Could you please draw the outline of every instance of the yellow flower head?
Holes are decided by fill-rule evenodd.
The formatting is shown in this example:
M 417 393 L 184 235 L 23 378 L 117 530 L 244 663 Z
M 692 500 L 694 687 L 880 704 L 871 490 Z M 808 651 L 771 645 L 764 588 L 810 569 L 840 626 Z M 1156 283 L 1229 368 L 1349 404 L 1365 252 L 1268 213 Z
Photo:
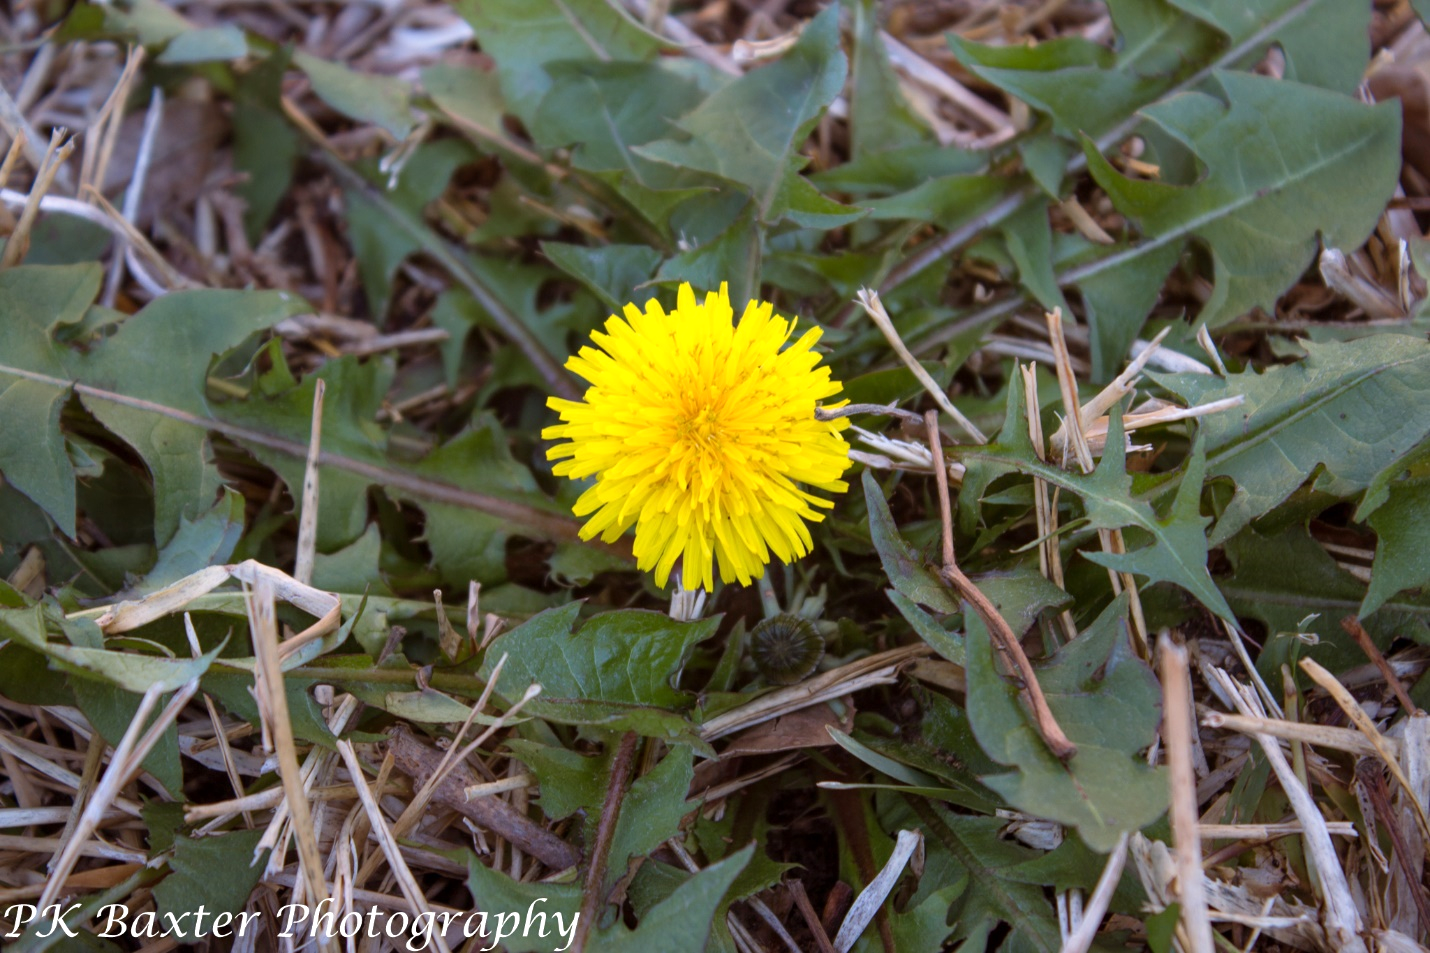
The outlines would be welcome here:
M 787 347 L 796 323 L 774 314 L 772 304 L 752 300 L 736 325 L 725 285 L 699 303 L 688 283 L 679 288 L 676 311 L 668 314 L 653 300 L 643 313 L 633 304 L 591 336 L 597 347 L 584 347 L 565 366 L 591 384 L 581 402 L 549 398 L 564 423 L 544 429 L 542 437 L 564 441 L 547 450 L 557 476 L 596 479 L 574 506 L 576 516 L 594 514 L 581 530 L 583 540 L 599 535 L 609 543 L 635 525 L 634 553 L 642 570 L 654 570 L 662 588 L 680 557 L 685 588 L 713 588 L 716 561 L 723 581 L 750 584 L 774 554 L 786 563 L 809 552 L 813 543 L 805 521 L 819 521 L 832 503 L 803 489 L 800 484 L 836 493 L 849 489 L 840 478 L 849 465 L 849 447 L 840 434 L 847 420 L 817 421 L 816 403 L 842 390 L 812 349 L 822 332 L 813 327 Z

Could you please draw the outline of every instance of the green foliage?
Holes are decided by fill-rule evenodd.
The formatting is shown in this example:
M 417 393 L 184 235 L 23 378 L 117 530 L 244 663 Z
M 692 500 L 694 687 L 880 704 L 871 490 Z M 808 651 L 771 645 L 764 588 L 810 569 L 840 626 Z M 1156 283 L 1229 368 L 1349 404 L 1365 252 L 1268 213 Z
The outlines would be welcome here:
M 1430 484 L 1423 476 L 1392 484 L 1388 500 L 1371 514 L 1368 521 L 1379 539 L 1369 587 L 1359 611 L 1361 617 L 1367 616 L 1382 606 L 1390 597 L 1403 590 L 1422 587 L 1430 580 L 1430 495 Z
M 255 861 L 254 853 L 263 834 L 261 830 L 242 830 L 214 836 L 197 837 L 179 836 L 173 841 L 173 853 L 168 862 L 169 875 L 154 888 L 154 899 L 161 916 L 167 913 L 177 916 L 194 913 L 202 906 L 210 918 L 225 912 L 237 914 L 244 906 L 253 888 L 262 876 L 266 851 Z
M 1320 239 L 1331 247 L 1355 247 L 1368 235 L 1397 181 L 1398 163 L 1392 144 L 1399 138 L 1399 112 L 1392 108 L 1370 108 L 1322 90 L 1231 72 L 1215 74 L 1225 105 L 1209 94 L 1185 93 L 1143 113 L 1205 163 L 1206 173 L 1193 185 L 1180 186 L 1132 179 L 1119 174 L 1090 141 L 1083 141 L 1090 170 L 1116 206 L 1138 224 L 1148 240 L 1120 257 L 1144 254 L 1194 238 L 1204 243 L 1214 263 L 1216 287 L 1197 319 L 1216 327 L 1256 307 L 1268 308 L 1308 265 Z M 1081 270 L 1088 274 L 1122 262 L 1116 255 Z M 1241 149 L 1248 137 L 1255 137 L 1261 148 Z M 1359 186 L 1354 191 L 1338 187 L 1353 177 Z
M 1050 484 L 1078 495 L 1082 499 L 1087 526 L 1093 529 L 1139 528 L 1153 539 L 1150 545 L 1123 555 L 1087 551 L 1087 558 L 1106 566 L 1147 576 L 1151 582 L 1173 582 L 1195 595 L 1206 607 L 1231 622 L 1232 612 L 1213 583 L 1206 567 L 1208 544 L 1204 530 L 1208 520 L 1200 515 L 1200 488 L 1205 465 L 1200 452 L 1194 452 L 1187 461 L 1182 483 L 1194 488 L 1178 492 L 1166 517 L 1159 517 L 1148 502 L 1134 494 L 1132 476 L 1126 472 L 1124 440 L 1120 411 L 1114 410 L 1103 457 L 1092 474 L 1082 476 L 1038 460 L 1024 426 L 1004 427 L 1009 443 L 962 449 L 962 457 L 1037 476 Z M 1015 422 L 1023 412 L 1020 380 L 1015 378 L 1009 389 L 1008 419 Z
M 719 176 L 746 189 L 754 201 L 760 222 L 771 224 L 817 200 L 806 197 L 813 187 L 799 184 L 798 168 L 804 163 L 796 154 L 815 122 L 838 93 L 845 79 L 846 59 L 838 45 L 837 8 L 831 7 L 808 24 L 797 43 L 776 64 L 750 73 L 716 92 L 678 122 L 678 128 L 689 138 L 664 140 L 639 148 L 638 153 L 658 161 Z
M 968 714 L 976 736 L 986 752 L 997 762 L 1019 768 L 1016 772 L 981 779 L 1020 810 L 1074 826 L 1093 849 L 1109 850 L 1123 831 L 1140 829 L 1156 820 L 1166 809 L 1167 780 L 1162 770 L 1149 767 L 1140 752 L 1152 743 L 1160 717 L 1160 689 L 1149 668 L 1132 654 L 1125 621 L 1127 602 L 1123 595 L 1077 638 L 1039 668 L 1038 677 L 1053 713 L 1079 750 L 1065 766 L 1048 751 L 1018 700 L 1018 691 L 996 671 L 989 634 L 976 615 L 968 620 Z
M 1324 246 L 1351 253 L 1372 233 L 1401 177 L 1400 110 L 1356 95 L 1369 63 L 1370 0 L 1107 0 L 1111 33 L 985 45 L 950 33 L 948 48 L 997 109 L 1012 98 L 1017 130 L 971 131 L 889 55 L 885 6 L 866 0 L 825 5 L 778 53 L 738 64 L 663 36 L 606 0 L 458 0 L 488 69 L 460 56 L 395 76 L 349 64 L 337 47 L 279 48 L 229 23 L 198 23 L 153 0 L 73 7 L 50 42 L 135 41 L 150 52 L 137 89 L 206 89 L 222 116 L 243 211 L 220 209 L 228 255 L 210 256 L 165 207 L 135 219 L 191 282 L 233 265 L 220 290 L 103 291 L 108 232 L 45 212 L 25 264 L 0 270 L 0 581 L 0 694 L 14 703 L 77 709 L 108 744 L 124 736 L 145 690 L 171 692 L 195 677 L 223 717 L 260 726 L 242 592 L 230 581 L 187 602 L 200 655 L 176 615 L 115 635 L 94 622 L 110 603 L 147 597 L 199 571 L 249 560 L 292 571 L 318 383 L 324 382 L 312 585 L 339 596 L 341 627 L 284 659 L 284 690 L 298 742 L 332 749 L 323 685 L 364 703 L 346 736 L 362 744 L 397 719 L 442 735 L 464 720 L 485 727 L 522 701 L 488 749 L 537 779 L 529 820 L 546 822 L 591 864 L 621 732 L 641 736 L 587 950 L 734 950 L 725 916 L 805 865 L 805 882 L 862 881 L 904 828 L 924 832 L 924 853 L 890 897 L 883 919 L 897 949 L 1059 950 L 1058 918 L 1046 888 L 1091 890 L 1122 832 L 1165 840 L 1166 776 L 1146 762 L 1163 711 L 1157 680 L 1128 637 L 1129 626 L 1240 629 L 1268 681 L 1306 655 L 1339 673 L 1366 660 L 1340 628 L 1354 614 L 1385 653 L 1430 640 L 1430 353 L 1422 318 L 1367 324 L 1339 302 L 1298 324 L 1266 322 Z M 721 585 L 704 619 L 675 622 L 622 541 L 582 542 L 571 506 L 586 487 L 555 478 L 545 454 L 550 395 L 578 399 L 585 385 L 563 367 L 608 315 L 670 297 L 680 281 L 763 299 L 822 332 L 823 355 L 853 402 L 930 406 L 919 383 L 849 303 L 860 287 L 878 288 L 902 337 L 941 388 L 997 440 L 945 448 L 964 469 L 952 533 L 959 564 L 1025 644 L 1054 716 L 1079 749 L 1066 765 L 1048 752 L 983 623 L 943 580 L 941 509 L 927 470 L 865 471 L 814 532 L 814 553 L 747 592 Z M 1032 446 L 1023 377 L 1000 356 L 1042 345 L 1024 318 L 1057 307 L 1094 382 L 1114 377 L 1150 322 L 1189 355 L 1197 328 L 1219 333 L 1230 372 L 1144 375 L 1137 393 L 1179 405 L 1241 403 L 1136 436 L 1156 452 L 1134 457 L 1125 447 L 1126 402 L 1110 409 L 1105 452 L 1089 474 Z M 256 882 L 255 829 L 194 836 L 181 827 L 187 799 L 213 790 L 171 725 L 143 763 L 159 801 L 144 811 L 154 861 L 114 890 L 150 889 L 160 912 L 238 910 Z M 931 648 L 845 698 L 774 718 L 745 636 L 763 609 L 804 615 L 826 644 L 817 677 L 890 648 Z M 478 906 L 575 916 L 582 885 L 518 880 L 462 851 Z M 1232 788 L 1228 820 L 1285 814 L 1259 761 Z M 1055 586 L 1039 565 L 1034 478 L 1050 489 L 1064 576 Z M 1152 948 L 1171 948 L 1172 917 L 1148 916 L 1129 873 L 1111 909 L 1144 919 Z M 1062 846 L 1032 849 L 1009 835 L 1006 809 L 1062 825 Z M 922 447 L 923 432 L 859 414 L 862 427 Z M 411 331 L 423 342 L 370 354 L 351 343 Z M 1043 433 L 1064 416 L 1042 369 Z M 284 634 L 311 626 L 310 606 L 282 605 Z M 1139 613 L 1106 570 L 1130 574 L 1142 588 Z M 1111 236 L 1072 225 L 1072 196 Z M 290 121 L 296 96 L 328 139 Z M 549 938 L 505 937 L 508 950 L 550 949 Z M 272 772 L 239 778 L 252 794 L 276 783 Z M 316 330 L 337 310 L 351 339 Z M 1115 529 L 1127 551 L 1109 552 L 1097 533 Z M 883 948 L 875 928 L 855 948 Z
M 1165 378 L 1166 387 L 1194 403 L 1242 395 L 1243 403 L 1231 413 L 1211 416 L 1202 425 L 1209 478 L 1229 477 L 1237 490 L 1209 535 L 1213 544 L 1226 540 L 1253 519 L 1281 503 L 1314 472 L 1313 488 L 1345 498 L 1365 490 L 1379 473 L 1411 453 L 1430 431 L 1430 344 L 1397 336 L 1326 344 L 1305 342 L 1306 360 L 1260 372 L 1250 369 L 1224 377 L 1185 375 Z

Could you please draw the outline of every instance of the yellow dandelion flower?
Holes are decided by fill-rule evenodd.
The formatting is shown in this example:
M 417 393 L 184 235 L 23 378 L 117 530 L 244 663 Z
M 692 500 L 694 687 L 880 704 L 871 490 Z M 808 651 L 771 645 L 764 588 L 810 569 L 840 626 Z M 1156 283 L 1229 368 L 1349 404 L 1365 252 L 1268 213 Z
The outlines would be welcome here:
M 565 366 L 591 384 L 581 402 L 549 398 L 564 423 L 544 429 L 543 438 L 564 441 L 547 450 L 557 476 L 596 479 L 574 506 L 576 516 L 591 515 L 580 536 L 610 542 L 635 525 L 634 553 L 642 570 L 653 570 L 662 588 L 679 558 L 685 587 L 713 589 L 716 562 L 722 581 L 749 584 L 770 560 L 771 553 L 787 563 L 809 552 L 813 543 L 806 523 L 823 519 L 818 509 L 834 505 L 802 487 L 842 493 L 849 486 L 840 478 L 849 465 L 848 445 L 840 434 L 847 420 L 818 421 L 814 412 L 818 403 L 842 390 L 812 349 L 822 332 L 814 327 L 790 344 L 796 322 L 774 314 L 772 304 L 751 300 L 737 325 L 724 285 L 700 303 L 686 283 L 671 314 L 652 300 L 644 311 L 627 304 L 624 318 L 614 315 Z

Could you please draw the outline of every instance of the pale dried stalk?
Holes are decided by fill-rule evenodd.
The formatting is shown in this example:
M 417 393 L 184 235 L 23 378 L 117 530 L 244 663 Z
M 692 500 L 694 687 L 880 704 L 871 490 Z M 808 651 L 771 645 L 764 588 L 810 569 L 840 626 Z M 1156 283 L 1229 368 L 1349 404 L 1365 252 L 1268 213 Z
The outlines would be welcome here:
M 1082 911 L 1082 916 L 1077 926 L 1066 939 L 1060 953 L 1086 953 L 1094 939 L 1121 877 L 1128 852 L 1129 833 L 1125 832 L 1120 835 L 1110 855 L 1091 897 Z
M 1162 425 L 1185 419 L 1195 419 L 1234 408 L 1244 403 L 1244 394 L 1189 407 L 1183 407 L 1154 400 L 1147 401 L 1131 412 L 1124 415 L 1123 422 L 1124 435 L 1146 427 Z M 1110 420 L 1105 417 L 1095 420 L 1085 431 L 1085 438 L 1095 454 L 1105 452 L 1105 445 L 1110 426 Z
M 926 444 L 894 438 L 870 432 L 856 425 L 850 428 L 863 443 L 881 452 L 877 455 L 850 450 L 851 459 L 879 469 L 900 469 L 931 474 L 933 470 L 932 457 Z M 949 480 L 960 484 L 967 469 L 963 464 L 953 461 L 946 461 Z
M 230 818 L 240 813 L 265 810 L 277 807 L 283 800 L 284 795 L 282 787 L 266 789 L 256 793 L 218 802 L 191 805 L 185 809 L 185 822 L 190 823 L 217 818 Z M 346 801 L 356 798 L 355 786 L 348 782 L 311 788 L 308 794 L 309 801 Z M 390 782 L 381 789 L 382 796 L 407 794 L 411 791 L 407 785 L 395 782 Z
M 1151 360 L 1152 364 L 1164 370 L 1174 373 L 1192 373 L 1202 375 L 1208 375 L 1214 373 L 1210 368 L 1193 358 L 1171 349 L 1157 348 Z M 1139 339 L 1132 344 L 1130 353 L 1135 357 L 1150 346 L 1150 342 Z M 1207 333 L 1204 326 L 1199 334 Z
M 300 584 L 307 585 L 311 583 L 315 560 L 319 494 L 319 461 L 321 450 L 322 424 L 326 382 L 320 378 L 316 381 L 311 418 L 309 447 L 305 463 L 295 567 L 293 578 Z
M 19 219 L 10 235 L 0 256 L 0 267 L 11 267 L 20 263 L 29 249 L 29 234 L 42 203 L 42 199 L 52 184 L 57 172 L 73 151 L 74 139 L 64 140 L 66 133 L 64 129 L 58 129 L 53 131 L 41 164 L 37 172 Z
M 0 850 L 37 854 L 58 854 L 63 850 L 72 850 L 75 857 L 87 857 L 129 862 L 143 863 L 148 859 L 146 851 L 122 847 L 97 840 L 70 838 L 15 835 L 0 835 Z M 46 900 L 46 892 L 53 891 L 57 896 L 62 882 L 68 877 L 68 873 L 63 877 L 50 874 L 40 898 Z
M 13 139 L 3 161 L 0 165 L 0 189 L 4 189 L 7 185 L 19 158 L 29 140 L 24 133 L 20 133 L 18 137 Z
M 1078 399 L 1077 386 L 1063 329 L 1061 312 L 1057 308 L 1045 314 L 1050 341 L 1057 359 L 1055 364 L 1066 417 L 1061 430 L 1066 429 L 1063 453 L 1066 457 L 1069 443 L 1077 461 L 1084 473 L 1093 473 L 1094 464 L 1083 426 L 1083 411 Z M 1108 573 L 1115 594 L 1128 593 L 1133 635 L 1138 653 L 1146 659 L 1150 654 L 1150 646 L 1146 624 L 1136 583 L 1131 573 L 1122 572 L 1109 568 Z M 1126 552 L 1121 529 L 1099 529 L 1098 534 L 1104 552 L 1121 555 Z M 1134 360 L 1132 367 L 1139 369 L 1143 365 Z M 1143 360 L 1150 358 L 1150 351 Z
M 1287 761 L 1276 738 L 1269 734 L 1262 733 L 1253 735 L 1262 749 L 1305 832 L 1302 839 L 1319 875 L 1323 905 L 1323 925 L 1332 948 L 1345 951 L 1363 951 L 1367 948 L 1361 938 L 1362 922 L 1343 868 L 1332 844 L 1325 820 L 1311 795 Z M 1265 718 L 1258 696 L 1237 683 L 1219 667 L 1207 666 L 1213 679 L 1243 716 Z
M 433 794 L 451 765 L 465 760 L 475 745 L 463 752 L 461 745 L 466 733 L 488 701 L 497 684 L 508 657 L 505 652 L 498 661 L 480 696 L 456 734 L 436 769 L 423 785 L 417 789 L 412 800 L 393 825 L 394 836 L 404 836 L 421 820 Z
M 152 90 L 150 103 L 146 114 L 134 167 L 125 195 L 122 212 L 125 221 L 132 224 L 136 221 L 140 210 L 144 189 L 153 155 L 153 147 L 163 114 L 164 102 L 162 87 L 156 85 Z M 127 255 L 116 252 L 112 259 L 101 299 L 106 306 L 113 307 L 123 278 Z
M 664 34 L 682 46 L 683 52 L 695 59 L 702 61 L 731 76 L 743 75 L 741 68 L 716 48 L 708 44 L 697 34 L 677 18 L 654 8 L 649 0 L 627 0 L 628 5 L 645 21 L 649 22 L 648 18 L 660 13 L 659 23 Z
M 153 245 L 148 238 L 131 223 L 98 190 L 86 185 L 81 194 L 85 195 L 105 214 L 111 218 L 118 232 L 122 234 L 129 247 L 126 251 L 126 262 L 137 280 L 144 284 L 148 290 L 159 295 L 166 294 L 170 289 L 195 287 L 194 283 L 177 271 L 173 266 Z M 131 252 L 143 256 L 163 278 L 164 284 L 160 284 L 142 268 L 137 259 Z
M 206 692 L 202 696 L 210 722 L 214 729 L 215 741 L 220 752 L 225 771 L 235 795 L 241 797 L 244 792 L 244 786 L 219 712 L 212 699 Z M 184 616 L 185 631 L 191 647 L 191 653 L 196 658 L 203 654 L 190 614 L 186 612 Z M 244 820 L 247 827 L 253 828 L 253 817 L 245 811 Z
M 375 800 L 364 779 L 363 769 L 349 741 L 340 738 L 337 742 L 337 749 L 356 787 L 357 793 L 373 833 L 377 839 L 394 878 L 398 883 L 403 895 L 419 914 L 431 912 L 426 899 L 416 882 L 399 848 L 393 832 L 387 825 Z M 442 933 L 433 931 L 431 939 L 441 953 L 451 953 Z
M 775 690 L 704 722 L 700 729 L 701 738 L 708 742 L 786 714 L 873 686 L 894 683 L 899 666 L 912 659 L 933 654 L 932 649 L 923 643 L 878 653 L 818 675 L 799 684 Z
M 57 805 L 53 806 L 0 808 L 0 829 L 25 827 L 37 825 L 48 825 L 64 823 L 72 812 L 70 806 Z M 108 810 L 100 820 L 105 824 L 124 820 L 128 817 L 124 812 L 116 810 Z
M 1386 764 L 1396 782 L 1407 795 L 1422 836 L 1430 842 L 1430 822 L 1427 818 L 1424 807 L 1415 795 L 1415 790 L 1401 768 L 1398 755 L 1352 695 L 1336 679 L 1334 675 L 1310 658 L 1300 660 L 1300 667 L 1320 686 L 1326 691 L 1371 744 L 1377 757 Z
M 1047 482 L 1035 476 L 1033 482 L 1037 531 L 1040 538 L 1039 557 L 1041 574 L 1060 589 L 1065 589 L 1065 579 L 1057 535 L 1058 525 L 1056 494 L 1051 496 Z M 1028 411 L 1027 415 L 1029 434 L 1037 457 L 1046 463 L 1046 455 L 1037 382 L 1036 365 L 1019 365 L 1019 371 L 1023 379 Z M 1074 639 L 1078 634 L 1070 609 L 1064 609 L 1058 616 L 1067 641 Z
M 1115 241 L 1080 203 L 1074 194 L 1058 204 L 1061 209 L 1079 233 L 1092 242 L 1104 245 L 1113 245 Z
M 918 846 L 922 843 L 923 836 L 921 830 L 901 830 L 897 836 L 895 846 L 888 860 L 879 873 L 858 896 L 845 918 L 833 941 L 837 953 L 847 953 L 883 904 Z
M 280 644 L 280 655 L 285 658 L 307 643 L 335 631 L 341 622 L 341 601 L 336 594 L 305 585 L 280 571 L 251 560 L 236 565 L 207 567 L 137 601 L 123 601 L 108 606 L 71 613 L 67 618 L 93 618 L 103 632 L 113 634 L 130 631 L 177 611 L 217 588 L 231 578 L 252 586 L 262 579 L 280 599 L 319 619 L 315 624 Z
M 264 834 L 255 848 L 254 854 L 255 858 L 265 849 L 270 849 L 270 873 L 275 865 L 281 866 L 280 860 L 286 850 L 287 839 L 291 833 L 288 828 L 290 818 L 288 800 L 284 797 L 278 801 Z M 301 785 L 309 801 L 313 800 L 311 793 L 318 780 L 326 771 L 333 757 L 331 753 L 314 746 L 307 754 L 300 768 Z M 330 729 L 336 736 L 345 730 L 348 720 L 358 709 L 359 703 L 352 695 L 344 695 L 336 710 L 327 720 Z M 213 822 L 216 826 L 227 818 Z
M 331 899 L 323 874 L 323 861 L 315 839 L 309 802 L 297 755 L 279 656 L 279 635 L 275 609 L 275 594 L 267 578 L 259 576 L 248 596 L 250 628 L 255 657 L 255 695 L 267 738 L 271 738 L 278 757 L 278 771 L 291 821 L 290 828 L 297 841 L 300 868 L 307 900 L 315 906 Z M 318 943 L 323 953 L 337 953 L 338 944 L 331 938 L 319 934 Z
M 11 738 L 6 732 L 0 731 L 0 752 L 15 759 L 64 788 L 79 792 L 86 786 L 81 776 L 55 764 Z M 117 796 L 113 803 L 117 808 L 134 817 L 142 817 L 141 805 L 131 799 Z M 10 772 L 14 778 L 25 777 L 21 772 Z
M 123 107 L 145 57 L 145 49 L 137 44 L 129 48 L 124 66 L 114 87 L 85 133 L 85 149 L 79 179 L 79 191 L 83 192 L 87 187 L 99 189 L 102 185 L 117 139 L 123 116 Z
M 154 685 L 142 696 L 138 710 L 111 758 L 110 765 L 91 794 L 83 812 L 63 850 L 51 866 L 49 882 L 38 904 L 42 909 L 54 903 L 70 874 L 84 844 L 94 832 L 116 799 L 121 789 L 140 768 L 142 761 L 198 690 L 198 678 L 181 686 L 146 731 L 144 725 L 162 693 L 162 686 Z
M 948 397 L 908 349 L 900 337 L 877 292 L 863 287 L 857 294 L 856 299 L 862 308 L 883 334 L 890 346 L 932 397 L 941 410 L 978 444 L 987 443 L 987 437 L 955 407 Z
M 1195 774 L 1192 761 L 1192 739 L 1195 729 L 1190 717 L 1191 705 L 1190 668 L 1185 648 L 1175 644 L 1164 630 L 1159 639 L 1163 701 L 1163 736 L 1169 769 L 1170 811 L 1183 928 L 1189 943 L 1188 953 L 1212 953 L 1215 948 L 1204 889 Z
M 12 140 L 10 152 L 23 151 L 32 167 L 36 169 L 40 168 L 43 160 L 38 148 L 39 138 L 36 131 L 24 115 L 21 105 L 11 98 L 7 91 L 0 89 L 0 126 Z M 41 49 L 49 49 L 51 45 L 47 44 Z
M 1426 852 L 1426 840 L 1421 837 L 1410 815 L 1414 810 L 1407 802 L 1414 800 L 1424 804 L 1430 797 L 1430 715 L 1418 710 L 1404 722 L 1401 761 L 1412 790 L 1399 793 L 1394 806 L 1398 816 L 1396 820 L 1407 842 L 1404 860 L 1410 870 L 1422 870 Z M 1389 926 L 1403 933 L 1413 935 L 1430 927 L 1420 916 L 1415 894 L 1425 888 L 1408 876 L 1393 878 L 1387 890 L 1386 905 L 1390 912 Z
M 524 790 L 536 786 L 537 780 L 532 774 L 520 773 L 488 782 L 484 782 L 468 786 L 463 789 L 463 793 L 468 801 L 511 791 Z
M 1197 335 L 1198 344 L 1208 355 L 1212 362 L 1212 368 L 1204 368 L 1202 373 L 1215 373 L 1223 377 L 1227 376 L 1228 371 L 1211 337 L 1209 329 L 1203 324 L 1198 330 Z
M 1226 729 L 1250 735 L 1266 735 L 1288 741 L 1299 742 L 1351 753 L 1360 756 L 1378 756 L 1378 751 L 1358 730 L 1276 719 L 1209 711 L 1202 716 L 1202 724 L 1208 728 Z M 1398 739 L 1382 738 L 1392 750 L 1398 748 Z
M 1265 824 L 1200 824 L 1198 830 L 1200 838 L 1204 840 L 1270 840 L 1282 837 L 1303 834 L 1305 828 L 1298 822 Z M 1355 838 L 1359 836 L 1353 822 L 1331 822 L 1327 821 L 1326 826 L 1327 832 L 1333 835 Z

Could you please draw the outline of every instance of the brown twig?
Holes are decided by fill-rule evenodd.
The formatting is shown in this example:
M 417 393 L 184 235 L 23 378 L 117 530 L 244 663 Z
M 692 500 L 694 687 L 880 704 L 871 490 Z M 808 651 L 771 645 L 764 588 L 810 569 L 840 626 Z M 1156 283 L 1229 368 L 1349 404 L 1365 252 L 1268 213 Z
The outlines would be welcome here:
M 490 797 L 467 801 L 463 789 L 477 783 L 476 775 L 461 761 L 455 761 L 433 789 L 430 800 L 456 811 L 513 844 L 553 870 L 563 870 L 575 866 L 580 858 L 575 848 L 524 815 L 519 813 L 503 800 Z M 388 744 L 397 770 L 413 779 L 416 787 L 425 785 L 443 761 L 443 753 L 419 740 L 405 725 L 397 724 L 388 735 Z
M 1422 835 L 1430 844 L 1430 821 L 1415 791 L 1415 786 L 1410 782 L 1401 766 L 1395 750 L 1348 690 L 1327 670 L 1313 659 L 1305 658 L 1300 661 L 1300 668 L 1310 676 L 1331 698 L 1342 710 L 1353 725 L 1362 733 L 1375 749 L 1376 755 L 1384 762 L 1396 781 L 1406 793 Z
M 1341 620 L 1341 626 L 1356 642 L 1362 651 L 1378 669 L 1394 693 L 1403 711 L 1410 715 L 1417 713 L 1419 708 L 1411 699 L 1389 664 L 1355 615 L 1348 615 Z
M 635 732 L 626 732 L 621 739 L 612 762 L 609 782 L 588 863 L 578 921 L 571 946 L 573 953 L 583 953 L 589 935 L 602 906 L 605 894 L 605 878 L 609 863 L 609 855 L 620 814 L 621 806 L 630 784 L 638 737 Z
M 1393 849 L 1392 854 L 1413 901 L 1423 929 L 1430 924 L 1430 896 L 1416 869 L 1417 863 L 1411 860 L 1412 851 L 1400 822 L 1401 813 L 1392 806 L 1389 790 L 1381 771 L 1369 757 L 1358 760 L 1355 772 L 1358 780 L 1363 782 L 1367 796 L 1374 806 L 1374 812 L 1383 819 L 1383 825 L 1392 843 Z M 1368 835 L 1373 838 L 1377 837 L 1373 822 L 1368 824 Z
M 958 592 L 960 598 L 972 605 L 984 622 L 999 654 L 1021 684 L 1019 690 L 1034 717 L 1034 723 L 1045 743 L 1056 757 L 1066 763 L 1078 750 L 1063 732 L 1047 703 L 1031 665 L 1015 633 L 988 599 L 957 566 L 953 541 L 951 507 L 946 468 L 939 463 L 943 458 L 935 411 L 928 411 L 925 416 L 927 434 L 938 486 L 942 529 L 942 578 Z
M 796 879 L 787 882 L 786 886 L 809 930 L 820 953 L 835 953 L 835 950 L 819 918 L 810 901 L 801 881 Z

